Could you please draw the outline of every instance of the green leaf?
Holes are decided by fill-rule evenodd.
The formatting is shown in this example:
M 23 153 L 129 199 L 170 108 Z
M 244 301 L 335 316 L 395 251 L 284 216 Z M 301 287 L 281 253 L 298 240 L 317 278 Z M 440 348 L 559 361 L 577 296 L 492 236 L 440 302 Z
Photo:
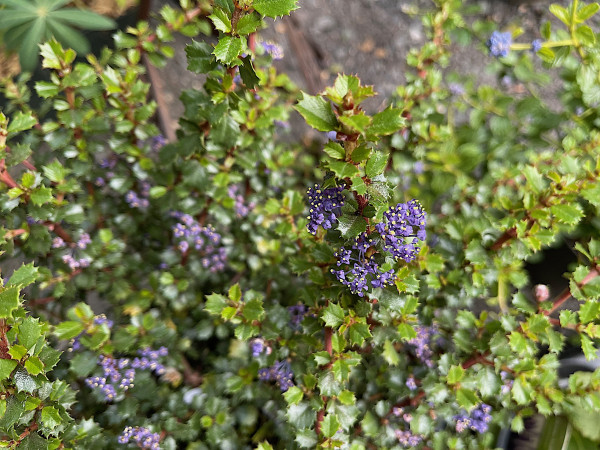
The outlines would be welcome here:
M 13 426 L 21 417 L 24 411 L 24 401 L 19 399 L 16 395 L 11 395 L 7 397 L 6 411 L 3 416 L 0 420 L 0 429 L 6 430 Z
M 342 404 L 347 405 L 354 405 L 356 402 L 356 398 L 354 393 L 348 390 L 344 390 L 338 395 L 338 399 Z
M 52 190 L 45 186 L 40 186 L 31 192 L 30 198 L 34 205 L 40 206 L 51 201 L 53 199 L 52 194 Z
M 33 128 L 37 122 L 37 121 L 30 113 L 26 113 L 19 111 L 12 119 L 9 123 L 8 129 L 8 133 L 15 133 L 27 130 Z
M 568 417 L 573 425 L 581 434 L 583 436 L 596 442 L 596 446 L 600 439 L 600 427 L 598 427 L 598 423 L 600 423 L 600 412 L 591 410 L 587 407 L 582 399 L 578 398 L 574 398 L 570 402 L 566 402 L 564 406 Z
M 353 164 L 343 161 L 329 161 L 329 168 L 334 172 L 337 177 L 341 179 L 349 177 L 353 177 L 353 176 L 358 174 L 358 168 Z
M 25 361 L 24 366 L 28 373 L 34 376 L 38 375 L 44 371 L 44 365 L 41 361 L 37 356 L 31 356 Z
M 339 122 L 343 124 L 347 127 L 356 132 L 363 133 L 370 124 L 372 119 L 363 112 L 360 113 L 349 116 L 344 116 L 342 115 L 338 117 Z
M 520 378 L 514 380 L 511 390 L 512 397 L 518 404 L 523 405 L 529 403 L 530 401 L 531 388 L 526 385 L 522 382 Z
M 575 35 L 581 43 L 586 46 L 594 46 L 596 42 L 595 34 L 589 26 L 585 25 L 581 25 L 575 29 Z
M 328 396 L 334 396 L 338 395 L 341 390 L 341 385 L 336 379 L 331 371 L 328 371 L 320 376 L 318 383 L 319 388 L 321 395 Z
M 408 340 L 413 339 L 417 337 L 417 334 L 414 328 L 414 327 L 407 323 L 403 322 L 398 325 L 398 332 L 400 336 L 403 340 Z
M 27 353 L 27 348 L 21 345 L 17 344 L 11 346 L 8 352 L 12 359 L 17 360 L 21 360 Z
M 18 331 L 18 339 L 19 343 L 29 350 L 34 346 L 41 335 L 42 326 L 37 318 L 27 317 L 19 324 Z
M 249 324 L 241 324 L 236 327 L 234 333 L 237 339 L 244 341 L 246 341 L 252 337 L 258 335 L 260 330 L 258 326 L 254 326 Z
M 565 204 L 553 205 L 551 208 L 551 212 L 559 222 L 571 225 L 575 225 L 582 219 L 584 215 L 581 206 L 576 203 L 574 204 Z
M 384 152 L 378 151 L 372 154 L 367 163 L 365 168 L 366 174 L 369 178 L 374 178 L 378 175 L 384 172 L 389 160 L 389 154 Z
M 55 327 L 54 333 L 59 339 L 63 339 L 68 340 L 73 338 L 77 336 L 82 333 L 84 329 L 84 325 L 80 322 L 72 321 L 66 321 L 61 323 Z
M 6 359 L 0 359 L 0 381 L 7 379 L 16 367 L 18 363 L 16 360 Z
M 257 299 L 253 299 L 244 304 L 242 311 L 242 315 L 249 321 L 262 319 L 264 313 L 263 304 L 262 300 Z
M 230 19 L 225 11 L 218 7 L 213 8 L 213 13 L 207 17 L 213 22 L 215 28 L 223 33 L 227 33 L 231 32 L 231 23 Z
M 294 107 L 305 119 L 308 125 L 320 131 L 334 131 L 338 126 L 338 122 L 331 105 L 327 100 L 319 96 L 312 96 L 303 92 L 302 94 L 303 98 Z
M 400 358 L 394 347 L 393 343 L 389 340 L 384 341 L 384 347 L 382 355 L 386 361 L 389 365 L 394 366 L 398 365 L 400 361 Z
M 464 388 L 460 388 L 457 390 L 456 397 L 457 401 L 460 406 L 468 411 L 475 407 L 479 402 L 479 400 L 476 395 L 472 390 Z
M 6 285 L 7 287 L 14 286 L 20 286 L 21 288 L 27 286 L 36 281 L 38 274 L 38 268 L 34 267 L 33 263 L 30 263 L 22 266 L 14 271 Z
M 17 286 L 7 288 L 3 289 L 0 293 L 0 318 L 7 318 L 11 317 L 13 311 L 18 308 L 20 304 L 19 299 L 19 294 L 20 292 Z
M 343 323 L 344 319 L 344 310 L 338 305 L 334 303 L 330 303 L 327 307 L 322 310 L 321 319 L 325 322 L 326 326 L 334 328 L 338 326 Z
M 353 323 L 348 330 L 350 342 L 355 345 L 362 346 L 364 341 L 372 336 L 368 325 L 364 323 Z
M 580 22 L 582 22 L 588 19 L 597 13 L 600 8 L 600 5 L 597 3 L 590 3 L 592 4 L 585 5 L 580 8 L 577 12 L 576 14 L 577 18 Z
M 597 351 L 593 344 L 592 340 L 585 334 L 580 334 L 581 343 L 581 347 L 587 361 L 594 360 L 597 356 Z
M 389 135 L 394 133 L 406 125 L 406 120 L 401 116 L 402 110 L 390 107 L 373 116 L 371 125 L 368 130 L 368 134 L 381 135 Z
M 549 8 L 550 12 L 560 20 L 566 25 L 569 26 L 571 21 L 567 9 L 557 4 L 551 4 Z
M 523 169 L 523 173 L 527 181 L 528 186 L 531 187 L 532 191 L 537 194 L 541 193 L 545 187 L 543 176 L 539 172 L 536 167 L 527 165 Z
M 227 65 L 231 66 L 240 64 L 239 56 L 246 50 L 246 39 L 242 37 L 222 36 L 212 52 L 214 54 L 217 60 Z
M 214 315 L 221 315 L 222 310 L 227 306 L 227 300 L 224 296 L 217 294 L 213 293 L 206 297 L 205 310 Z
M 254 13 L 250 13 L 245 15 L 237 22 L 235 31 L 239 35 L 245 35 L 253 33 L 257 31 L 262 25 L 262 21 L 261 17 Z
M 80 28 L 91 30 L 109 30 L 114 29 L 118 26 L 115 21 L 109 18 L 92 12 L 74 8 L 66 8 L 50 13 L 50 17 L 53 19 L 58 19 Z
M 303 393 L 301 389 L 296 386 L 291 386 L 283 395 L 285 399 L 288 404 L 297 404 L 301 401 L 303 397 Z
M 239 67 L 240 76 L 243 82 L 247 88 L 252 89 L 258 85 L 260 80 L 255 71 L 252 61 L 251 57 L 252 56 L 248 55 L 242 58 L 243 64 Z
M 456 366 L 451 366 L 447 376 L 447 380 L 450 385 L 453 385 L 458 383 L 463 379 L 464 373 L 464 369 L 460 366 L 458 366 L 454 365 Z
M 597 301 L 593 301 L 589 300 L 580 307 L 579 315 L 581 323 L 585 324 L 597 319 L 599 317 L 600 309 L 600 305 Z
M 264 16 L 275 18 L 279 16 L 289 15 L 291 11 L 298 9 L 297 0 L 254 0 L 252 4 L 253 8 L 259 13 Z
M 62 423 L 62 420 L 59 413 L 57 409 L 52 406 L 45 406 L 42 410 L 41 415 L 41 419 L 44 426 L 50 429 L 53 429 Z
M 328 141 L 324 148 L 324 152 L 329 156 L 334 159 L 341 160 L 345 160 L 345 150 L 338 142 Z
M 321 431 L 327 438 L 331 438 L 338 430 L 340 426 L 339 422 L 335 414 L 330 414 L 326 415 L 321 424 Z
M 207 43 L 203 42 L 199 42 L 192 40 L 192 43 L 186 46 L 185 50 L 187 57 L 187 69 L 196 73 L 206 73 L 216 67 L 216 62 L 212 53 L 212 47 Z
M 26 392 L 31 394 L 38 387 L 35 381 L 26 371 L 22 370 L 18 370 L 13 377 L 18 391 L 21 392 Z
M 351 216 L 343 215 L 338 218 L 338 224 L 337 229 L 341 232 L 343 237 L 348 238 L 353 238 L 366 231 L 367 224 L 365 219 L 360 216 Z

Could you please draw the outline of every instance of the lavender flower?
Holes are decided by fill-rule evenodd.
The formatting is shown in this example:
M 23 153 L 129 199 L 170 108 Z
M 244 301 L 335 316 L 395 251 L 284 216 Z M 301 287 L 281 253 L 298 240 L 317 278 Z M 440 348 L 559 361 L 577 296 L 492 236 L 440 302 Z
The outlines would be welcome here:
M 412 375 L 410 376 L 409 376 L 406 382 L 406 386 L 412 391 L 416 390 L 417 389 L 417 385 L 414 377 Z
M 533 40 L 531 45 L 532 47 L 532 52 L 537 53 L 542 47 L 542 42 L 540 39 L 536 39 L 534 40 Z
M 254 201 L 246 205 L 244 196 L 239 193 L 239 186 L 233 185 L 228 188 L 228 193 L 230 198 L 234 199 L 234 210 L 238 218 L 246 217 L 255 206 Z
M 152 433 L 149 429 L 142 427 L 136 427 L 134 428 L 129 426 L 124 429 L 123 433 L 119 436 L 118 441 L 121 444 L 126 444 L 132 441 L 136 443 L 139 448 L 150 450 L 160 449 L 159 443 L 160 439 L 160 435 L 157 433 Z
M 102 187 L 106 185 L 105 179 L 101 177 L 97 177 L 95 181 L 95 185 L 99 187 Z
M 348 287 L 352 293 L 356 294 L 362 297 L 368 291 L 370 282 L 371 287 L 376 288 L 382 287 L 393 284 L 395 276 L 394 270 L 385 271 L 381 270 L 378 263 L 374 261 L 372 257 L 366 257 L 368 249 L 375 245 L 375 241 L 368 237 L 367 233 L 362 233 L 356 238 L 351 250 L 342 247 L 335 255 L 338 260 L 337 266 L 347 265 L 349 270 L 339 270 L 331 269 L 331 272 L 335 275 L 339 282 Z
M 449 83 L 448 88 L 449 92 L 453 95 L 457 96 L 461 96 L 465 94 L 465 90 L 463 85 L 459 83 Z
M 263 41 L 261 44 L 266 53 L 270 55 L 271 56 L 273 60 L 280 60 L 284 57 L 284 53 L 282 47 L 276 43 L 271 41 Z
M 410 448 L 417 446 L 421 442 L 423 438 L 422 436 L 413 434 L 410 430 L 395 430 L 395 434 L 400 444 L 404 447 Z
M 149 207 L 149 202 L 147 198 L 139 197 L 135 191 L 130 191 L 126 194 L 125 199 L 131 208 L 143 209 Z
M 61 248 L 65 246 L 65 243 L 63 239 L 59 237 L 55 237 L 52 242 L 52 248 Z
M 307 191 L 310 205 L 310 215 L 308 216 L 309 222 L 307 226 L 309 232 L 314 235 L 320 225 L 325 229 L 330 229 L 337 221 L 337 217 L 341 212 L 341 208 L 344 204 L 343 187 L 337 187 L 322 190 L 318 184 Z
M 79 239 L 76 244 L 78 248 L 82 249 L 86 249 L 88 244 L 92 242 L 90 237 L 89 234 L 84 232 L 80 235 Z
M 205 227 L 201 226 L 194 218 L 189 215 L 177 212 L 170 214 L 180 220 L 173 228 L 173 233 L 175 237 L 181 239 L 178 246 L 181 251 L 187 251 L 191 242 L 196 250 L 200 251 L 202 256 L 201 261 L 203 267 L 213 272 L 222 271 L 225 267 L 227 257 L 225 247 L 221 246 L 221 235 L 217 233 L 213 227 L 209 225 Z M 185 240 L 186 244 L 182 244 Z
M 109 329 L 113 327 L 114 323 L 113 321 L 108 319 L 103 313 L 102 315 L 96 316 L 94 319 L 94 324 L 99 326 L 103 324 L 106 324 Z
M 294 305 L 287 308 L 290 315 L 290 325 L 295 329 L 299 329 L 301 324 L 308 309 L 305 305 L 301 304 L 297 304 L 299 305 Z
M 509 32 L 504 32 L 494 31 L 491 36 L 487 43 L 489 49 L 492 56 L 499 57 L 506 57 L 509 53 L 512 42 L 512 34 Z
M 482 403 L 472 410 L 470 415 L 468 417 L 465 412 L 454 417 L 456 424 L 456 431 L 460 433 L 468 428 L 479 433 L 485 433 L 489 427 L 489 423 L 492 419 L 491 414 L 491 408 L 489 405 Z
M 409 262 L 415 259 L 418 253 L 417 240 L 425 241 L 426 235 L 426 214 L 420 204 L 417 200 L 412 200 L 406 203 L 400 203 L 393 207 L 384 213 L 384 217 L 385 221 L 379 223 L 374 226 L 384 240 L 384 249 L 392 254 L 395 258 L 404 260 Z
M 252 352 L 252 356 L 255 357 L 259 357 L 261 354 L 266 353 L 267 355 L 271 353 L 271 349 L 265 342 L 262 338 L 255 338 L 250 341 L 250 347 Z
M 165 137 L 161 134 L 158 135 L 152 138 L 151 143 L 151 147 L 153 151 L 156 151 L 163 147 L 163 146 L 167 144 L 167 141 Z
M 416 327 L 417 337 L 411 339 L 407 342 L 413 346 L 414 346 L 414 350 L 417 357 L 428 367 L 433 367 L 433 352 L 431 348 L 433 337 L 438 334 L 438 329 L 436 324 L 429 326 L 424 326 L 420 325 Z
M 294 386 L 293 379 L 293 373 L 289 365 L 286 361 L 279 361 L 269 368 L 263 368 L 258 371 L 258 376 L 261 381 L 275 381 L 280 388 L 282 392 L 287 391 L 290 387 Z

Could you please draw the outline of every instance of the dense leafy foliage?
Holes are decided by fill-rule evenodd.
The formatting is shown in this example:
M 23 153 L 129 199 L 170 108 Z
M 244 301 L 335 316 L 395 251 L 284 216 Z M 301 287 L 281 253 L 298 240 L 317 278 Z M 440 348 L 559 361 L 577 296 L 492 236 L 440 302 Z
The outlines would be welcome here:
M 319 96 L 301 92 L 270 63 L 282 53 L 274 44 L 256 40 L 264 18 L 294 14 L 296 0 L 215 0 L 210 8 L 184 0 L 179 10 L 164 6 L 156 30 L 143 23 L 115 36 L 116 49 L 75 62 L 76 53 L 53 39 L 41 45 L 42 64 L 50 76 L 34 86 L 44 105 L 34 109 L 26 77 L 4 83 L 3 92 L 9 101 L 0 117 L 0 166 L 3 262 L 18 261 L 20 267 L 3 278 L 0 294 L 0 443 L 11 448 L 259 448 L 491 448 L 500 429 L 523 430 L 525 418 L 537 413 L 568 422 L 570 436 L 582 448 L 594 448 L 598 441 L 600 370 L 559 375 L 561 353 L 567 347 L 579 347 L 588 360 L 596 359 L 600 329 L 600 193 L 599 72 L 596 36 L 586 22 L 599 8 L 597 4 L 550 8 L 565 26 L 555 30 L 547 23 L 534 43 L 518 43 L 518 33 L 501 32 L 480 21 L 467 26 L 458 0 L 440 0 L 423 19 L 431 41 L 406 56 L 412 71 L 384 110 L 371 112 L 362 104 L 376 93 L 354 76 L 341 75 Z M 149 100 L 141 57 L 161 66 L 174 54 L 168 43 L 177 31 L 193 37 L 212 28 L 220 35 L 214 46 L 196 37 L 186 49 L 189 70 L 205 75 L 204 89 L 183 91 L 184 112 L 175 142 L 166 142 L 153 120 L 157 104 Z M 505 82 L 493 88 L 448 72 L 452 38 L 471 43 L 472 51 L 491 52 L 490 66 Z M 564 292 L 552 292 L 527 269 L 550 248 L 566 244 L 576 256 L 564 264 Z M 290 144 L 288 117 L 299 113 L 323 138 L 311 146 Z M 540 65 L 562 77 L 554 83 L 561 107 L 549 107 L 537 92 L 548 79 Z

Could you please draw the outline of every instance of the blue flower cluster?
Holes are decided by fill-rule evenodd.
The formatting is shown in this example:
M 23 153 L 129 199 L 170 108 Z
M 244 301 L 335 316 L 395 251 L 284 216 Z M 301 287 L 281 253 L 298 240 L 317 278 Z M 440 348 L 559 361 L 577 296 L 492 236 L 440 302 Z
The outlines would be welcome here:
M 348 287 L 352 293 L 356 294 L 362 297 L 369 287 L 369 283 L 374 288 L 383 287 L 394 282 L 395 275 L 394 270 L 382 271 L 378 263 L 374 261 L 372 257 L 367 255 L 367 251 L 376 244 L 374 239 L 368 237 L 367 233 L 362 233 L 356 239 L 351 249 L 341 248 L 335 255 L 338 260 L 336 266 L 346 265 L 349 270 L 338 269 L 340 270 L 331 269 L 331 271 L 341 283 Z
M 264 41 L 260 43 L 263 48 L 267 54 L 271 56 L 273 60 L 279 60 L 283 59 L 284 55 L 283 48 L 275 42 L 271 41 Z
M 307 191 L 309 203 L 310 203 L 308 230 L 312 235 L 316 234 L 318 227 L 321 226 L 325 229 L 330 229 L 337 221 L 337 217 L 341 212 L 341 208 L 344 204 L 343 187 L 328 188 L 323 190 L 318 184 Z
M 237 217 L 240 218 L 246 217 L 255 207 L 257 205 L 253 202 L 246 204 L 244 196 L 239 193 L 240 189 L 238 185 L 233 185 L 228 188 L 228 194 L 230 198 L 234 199 L 234 211 Z
M 512 41 L 512 34 L 509 32 L 504 32 L 494 31 L 491 36 L 487 43 L 489 49 L 492 56 L 499 57 L 505 57 L 509 54 Z
M 153 433 L 148 429 L 144 427 L 133 427 L 129 426 L 124 429 L 123 433 L 119 436 L 118 441 L 121 444 L 126 444 L 132 441 L 136 443 L 139 448 L 149 450 L 156 450 L 160 449 L 159 443 L 160 439 L 160 435 L 157 433 Z
M 88 386 L 93 389 L 99 389 L 104 395 L 106 401 L 113 401 L 117 397 L 118 389 L 126 391 L 132 387 L 136 374 L 136 370 L 149 370 L 153 372 L 157 375 L 163 374 L 165 370 L 163 365 L 158 362 L 159 358 L 167 355 L 168 351 L 164 346 L 156 350 L 146 348 L 139 351 L 141 358 L 136 357 L 131 362 L 129 358 L 114 358 L 110 356 L 101 355 L 98 362 L 103 370 L 103 376 L 88 377 L 85 381 Z
M 271 354 L 272 350 L 270 346 L 263 339 L 259 337 L 260 338 L 255 338 L 250 341 L 250 347 L 253 357 L 258 357 L 264 353 L 267 355 Z
M 406 448 L 412 448 L 420 444 L 423 438 L 422 436 L 414 434 L 409 430 L 395 430 L 396 437 L 401 445 Z
M 479 433 L 483 433 L 487 431 L 489 427 L 489 423 L 492 419 L 491 412 L 491 408 L 489 405 L 482 403 L 472 410 L 470 415 L 465 414 L 460 414 L 454 417 L 456 424 L 456 431 L 460 433 L 469 428 L 470 429 Z
M 213 272 L 218 272 L 224 270 L 227 258 L 226 249 L 221 244 L 221 235 L 216 232 L 213 226 L 202 226 L 190 215 L 178 212 L 175 212 L 171 215 L 181 221 L 173 227 L 173 233 L 175 238 L 179 239 L 178 245 L 178 249 L 183 253 L 187 252 L 191 242 L 197 250 L 202 252 L 202 257 L 201 262 L 203 267 Z
M 431 349 L 433 338 L 438 335 L 438 328 L 435 324 L 431 326 L 426 326 L 418 325 L 416 329 L 417 336 L 407 341 L 414 347 L 414 351 L 417 357 L 428 367 L 433 367 L 434 363 L 432 358 L 433 356 L 433 350 Z
M 308 310 L 306 306 L 302 304 L 290 306 L 287 309 L 290 315 L 290 325 L 293 329 L 298 330 Z
M 542 42 L 540 39 L 536 39 L 532 41 L 532 52 L 537 53 L 542 47 Z
M 76 249 L 85 250 L 92 241 L 88 233 L 83 232 L 77 242 L 69 244 L 72 249 L 69 253 L 62 255 L 61 259 L 72 270 L 89 267 L 91 259 L 87 257 L 78 257 L 74 254 Z M 52 248 L 58 249 L 67 247 L 67 245 L 61 237 L 55 237 L 52 242 Z
M 400 203 L 392 207 L 384 213 L 384 221 L 375 225 L 375 228 L 382 238 L 384 243 L 384 249 L 393 255 L 396 259 L 402 259 L 407 262 L 411 262 L 416 258 L 418 251 L 417 240 L 425 241 L 426 235 L 426 214 L 419 202 L 414 199 L 406 203 Z
M 275 381 L 280 388 L 282 392 L 287 391 L 290 387 L 294 386 L 293 379 L 293 373 L 288 362 L 286 361 L 277 361 L 273 366 L 266 368 L 259 369 L 258 374 L 258 378 L 262 381 Z

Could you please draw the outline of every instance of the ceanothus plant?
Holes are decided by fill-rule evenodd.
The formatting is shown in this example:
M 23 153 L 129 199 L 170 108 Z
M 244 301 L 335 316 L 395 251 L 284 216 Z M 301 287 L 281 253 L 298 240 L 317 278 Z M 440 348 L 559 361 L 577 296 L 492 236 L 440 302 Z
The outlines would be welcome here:
M 423 20 L 430 41 L 406 56 L 412 69 L 385 109 L 373 113 L 363 103 L 377 94 L 355 76 L 342 74 L 318 96 L 302 93 L 270 64 L 284 55 L 278 46 L 257 38 L 265 17 L 276 19 L 297 9 L 297 0 L 182 0 L 180 9 L 164 6 L 156 29 L 144 22 L 115 36 L 115 48 L 83 60 L 53 40 L 40 46 L 47 80 L 34 83 L 39 106 L 24 77 L 3 82 L 1 93 L 9 100 L 0 117 L 0 199 L 2 259 L 27 262 L 1 282 L 0 293 L 0 445 L 11 448 L 222 448 L 494 448 L 500 429 L 524 430 L 524 419 L 537 413 L 569 422 L 572 442 L 592 447 L 598 444 L 600 370 L 559 376 L 560 357 L 566 346 L 580 348 L 588 360 L 596 358 L 600 333 L 599 146 L 598 113 L 600 64 L 596 36 L 586 21 L 600 9 L 597 3 L 550 7 L 565 29 L 543 25 L 539 39 L 520 44 L 518 31 L 497 30 L 482 21 L 466 25 L 459 0 L 438 0 Z M 175 141 L 167 142 L 153 120 L 157 105 L 149 98 L 142 57 L 159 66 L 174 54 L 168 44 L 176 31 L 195 38 L 187 47 L 188 69 L 205 77 L 204 89 L 182 92 L 185 109 Z M 494 88 L 448 71 L 454 37 L 489 54 L 490 68 L 504 81 Z M 561 280 L 537 281 L 527 267 L 559 243 L 574 251 L 562 292 L 554 292 Z M 311 146 L 289 143 L 287 119 L 298 112 L 323 138 Z M 561 108 L 549 108 L 537 92 L 550 79 L 540 67 L 560 68 L 561 83 L 554 81 Z M 196 35 L 219 33 L 214 46 Z

